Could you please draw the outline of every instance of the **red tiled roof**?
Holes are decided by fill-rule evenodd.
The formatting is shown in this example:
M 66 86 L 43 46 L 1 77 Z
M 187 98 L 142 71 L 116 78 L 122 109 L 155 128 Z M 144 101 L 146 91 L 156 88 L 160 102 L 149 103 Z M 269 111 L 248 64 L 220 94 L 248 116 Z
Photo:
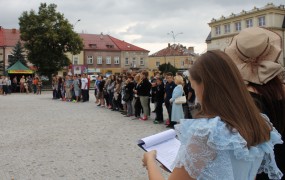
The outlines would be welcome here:
M 192 56 L 196 56 L 196 54 L 191 52 L 192 51 L 190 51 L 185 47 L 181 45 L 173 44 L 174 45 L 169 46 L 149 56 L 151 57 L 155 57 L 170 56 L 187 56 L 191 55 Z
M 79 34 L 82 39 L 84 44 L 84 48 L 85 50 L 92 49 L 100 50 L 115 51 L 120 51 L 120 50 L 113 42 L 109 37 L 108 35 L 89 34 Z
M 148 50 L 141 48 L 126 42 L 115 38 L 109 35 L 110 39 L 117 45 L 120 50 L 125 51 L 138 51 L 149 52 Z
M 14 47 L 20 39 L 20 34 L 19 30 L 15 29 L 5 29 L 1 27 L 0 32 L 0 46 L 3 46 Z

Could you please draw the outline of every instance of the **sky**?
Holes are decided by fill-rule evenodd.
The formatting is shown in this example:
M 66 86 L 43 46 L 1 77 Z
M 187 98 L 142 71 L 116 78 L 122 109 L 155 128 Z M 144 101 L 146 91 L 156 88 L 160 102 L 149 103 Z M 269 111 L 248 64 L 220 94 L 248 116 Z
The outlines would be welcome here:
M 205 41 L 210 31 L 208 24 L 212 18 L 219 18 L 223 15 L 226 17 L 233 13 L 237 14 L 243 10 L 247 11 L 253 9 L 255 5 L 258 8 L 264 7 L 268 3 L 273 3 L 276 5 L 285 4 L 284 0 L 273 0 L 269 1 L 263 0 L 174 0 L 48 0 L 44 1 L 36 0 L 0 0 L 1 7 L 0 14 L 0 26 L 8 29 L 15 28 L 19 28 L 18 19 L 24 11 L 29 11 L 33 8 L 37 13 L 40 3 L 56 4 L 58 12 L 62 13 L 69 22 L 74 25 L 74 30 L 79 33 L 100 34 L 100 33 L 107 34 L 135 45 L 148 50 L 152 54 L 166 47 L 168 43 L 174 44 L 174 39 L 171 32 L 176 35 L 175 42 L 188 47 L 193 46 L 196 53 L 202 53 L 206 51 L 207 47 Z

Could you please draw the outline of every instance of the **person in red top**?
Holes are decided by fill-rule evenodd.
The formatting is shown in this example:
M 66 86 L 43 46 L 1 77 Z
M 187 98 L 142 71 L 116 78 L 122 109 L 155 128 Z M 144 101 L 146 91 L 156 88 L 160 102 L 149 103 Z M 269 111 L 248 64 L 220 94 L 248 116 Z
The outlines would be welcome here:
M 35 95 L 37 91 L 38 82 L 38 78 L 34 77 L 33 80 L 33 91 Z

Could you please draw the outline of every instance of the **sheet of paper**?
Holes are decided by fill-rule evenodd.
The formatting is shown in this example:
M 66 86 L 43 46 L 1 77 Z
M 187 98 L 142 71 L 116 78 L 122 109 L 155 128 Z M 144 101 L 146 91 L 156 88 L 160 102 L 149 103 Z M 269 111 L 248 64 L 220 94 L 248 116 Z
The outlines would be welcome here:
M 150 147 L 160 143 L 168 140 L 171 139 L 175 138 L 176 134 L 175 130 L 171 129 L 170 130 L 164 131 L 160 133 L 149 136 L 142 139 L 138 141 L 139 144 L 144 143 L 145 145 L 145 147 Z
M 164 166 L 172 172 L 173 171 L 173 167 L 172 169 L 171 166 L 173 163 L 176 157 L 181 144 L 180 141 L 175 138 L 173 138 L 168 140 L 150 147 L 146 147 L 145 145 L 141 145 L 144 147 L 146 151 L 156 150 L 157 152 L 157 160 L 161 162 Z

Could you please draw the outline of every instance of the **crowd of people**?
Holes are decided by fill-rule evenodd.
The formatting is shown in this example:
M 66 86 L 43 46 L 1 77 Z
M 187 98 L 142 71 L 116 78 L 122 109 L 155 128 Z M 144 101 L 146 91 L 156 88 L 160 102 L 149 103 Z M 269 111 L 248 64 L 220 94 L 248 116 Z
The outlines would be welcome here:
M 0 94 L 6 95 L 9 94 L 16 92 L 25 93 L 30 94 L 28 93 L 41 94 L 43 84 L 41 80 L 38 76 L 33 77 L 29 76 L 25 77 L 24 74 L 18 81 L 18 77 L 16 76 L 15 75 L 12 79 L 12 81 L 9 76 L 0 76 Z
M 176 123 L 181 119 L 186 118 L 192 118 L 191 111 L 195 106 L 195 94 L 187 77 L 183 77 L 182 74 L 177 73 L 175 77 L 171 72 L 162 75 L 157 72 L 154 76 L 149 78 L 149 74 L 146 70 L 141 72 L 133 73 L 126 73 L 118 75 L 111 75 L 106 78 L 101 75 L 98 75 L 94 83 L 94 95 L 96 100 L 95 102 L 98 107 L 120 112 L 127 117 L 133 117 L 132 120 L 139 119 L 145 121 L 149 119 L 152 111 L 156 116 L 152 121 L 156 124 L 165 123 L 169 128 L 173 128 Z M 53 99 L 59 99 L 63 101 L 74 102 L 84 102 L 89 101 L 89 91 L 91 83 L 90 80 L 86 74 L 81 75 L 67 75 L 63 78 L 59 76 L 54 76 L 52 81 L 53 95 Z M 178 104 L 174 103 L 175 99 L 183 95 L 186 96 L 187 101 L 182 104 Z M 168 118 L 165 119 L 163 115 L 163 104 L 165 104 L 168 115 Z M 152 110 L 150 104 L 154 103 L 154 109 Z

